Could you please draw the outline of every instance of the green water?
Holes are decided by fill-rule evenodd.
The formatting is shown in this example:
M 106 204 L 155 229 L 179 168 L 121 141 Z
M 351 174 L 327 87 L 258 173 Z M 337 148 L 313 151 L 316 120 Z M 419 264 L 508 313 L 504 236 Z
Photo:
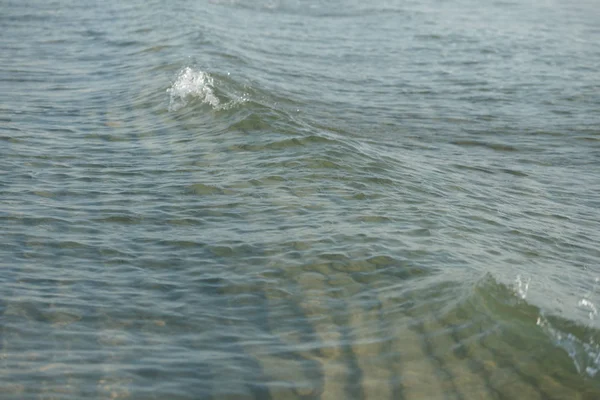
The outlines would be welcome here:
M 390 1 L 240 1 L 22 2 L 7 0 L 0 4 L 0 273 L 0 399 L 407 399 L 600 399 L 599 251 L 600 233 L 600 12 L 594 1 L 571 4 L 558 2 Z

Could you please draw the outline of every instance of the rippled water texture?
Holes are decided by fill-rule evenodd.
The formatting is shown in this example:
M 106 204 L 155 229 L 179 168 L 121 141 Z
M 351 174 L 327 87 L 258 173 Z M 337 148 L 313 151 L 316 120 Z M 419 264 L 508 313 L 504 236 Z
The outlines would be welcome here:
M 3 0 L 0 6 L 0 313 L 0 399 L 370 399 L 572 399 L 600 399 L 600 213 L 600 8 L 596 1 L 391 1 L 255 0 L 87 2 Z

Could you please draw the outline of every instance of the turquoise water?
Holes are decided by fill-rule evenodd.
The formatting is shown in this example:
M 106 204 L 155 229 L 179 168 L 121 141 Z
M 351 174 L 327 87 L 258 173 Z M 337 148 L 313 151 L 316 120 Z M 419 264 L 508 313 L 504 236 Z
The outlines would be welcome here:
M 0 5 L 0 267 L 0 399 L 600 399 L 600 287 L 600 10 L 596 2 L 428 0 L 422 1 L 207 1 L 53 2 L 4 0 Z

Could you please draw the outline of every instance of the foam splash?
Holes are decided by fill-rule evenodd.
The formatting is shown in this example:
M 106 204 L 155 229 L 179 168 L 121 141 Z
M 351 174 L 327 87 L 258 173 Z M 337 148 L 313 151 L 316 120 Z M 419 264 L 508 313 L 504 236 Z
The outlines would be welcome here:
M 598 311 L 594 303 L 592 302 L 588 299 L 584 298 L 585 299 L 581 299 L 578 303 L 578 306 L 588 312 L 588 316 L 590 320 L 594 320 L 598 313 Z
M 578 303 L 578 307 L 588 312 L 588 316 L 590 320 L 594 320 L 598 314 L 598 310 L 596 306 L 590 299 L 591 296 L 595 295 L 598 284 L 600 279 L 596 276 L 592 290 L 586 294 L 584 296 Z
M 524 300 L 526 299 L 528 290 L 529 290 L 529 286 L 531 279 L 532 278 L 529 278 L 524 281 L 522 280 L 520 275 L 517 275 L 513 289 L 514 289 L 515 294 Z
M 537 320 L 537 324 L 553 341 L 555 345 L 567 352 L 567 353 L 572 360 L 577 371 L 581 374 L 586 374 L 590 377 L 595 377 L 600 370 L 600 346 L 592 339 L 586 342 L 582 340 L 570 333 L 565 333 L 553 327 L 547 319 L 541 314 Z
M 187 105 L 191 99 L 196 99 L 215 108 L 219 108 L 221 102 L 214 93 L 214 86 L 213 78 L 205 72 L 199 70 L 195 70 L 190 67 L 185 67 L 178 75 L 175 81 L 167 91 L 170 97 L 169 111 L 176 111 Z

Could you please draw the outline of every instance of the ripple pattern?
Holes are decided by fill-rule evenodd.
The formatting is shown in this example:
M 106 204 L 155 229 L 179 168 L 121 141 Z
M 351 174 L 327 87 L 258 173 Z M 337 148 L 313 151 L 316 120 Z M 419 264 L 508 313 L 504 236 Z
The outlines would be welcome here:
M 8 0 L 3 3 L 0 66 L 0 387 L 1 399 L 372 399 L 591 399 L 600 397 L 600 327 L 597 320 L 600 228 L 600 153 L 598 13 L 593 3 L 474 2 L 470 0 L 389 2 L 264 0 L 229 0 L 84 4 L 74 1 L 25 3 Z

